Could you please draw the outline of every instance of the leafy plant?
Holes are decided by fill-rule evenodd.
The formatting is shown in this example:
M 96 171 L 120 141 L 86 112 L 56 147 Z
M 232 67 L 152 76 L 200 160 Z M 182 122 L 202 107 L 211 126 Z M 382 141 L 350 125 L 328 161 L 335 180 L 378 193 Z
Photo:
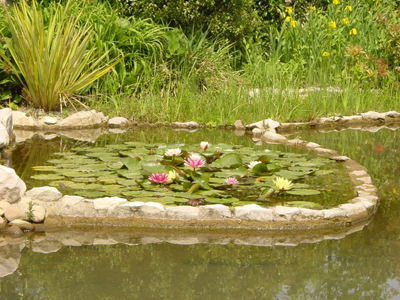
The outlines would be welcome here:
M 52 110 L 59 108 L 78 91 L 82 89 L 107 73 L 118 61 L 114 60 L 101 67 L 102 60 L 107 56 L 107 52 L 96 58 L 94 47 L 88 49 L 91 33 L 90 27 L 86 25 L 76 28 L 81 16 L 69 16 L 70 0 L 64 5 L 59 4 L 52 7 L 49 13 L 48 25 L 46 18 L 45 9 L 33 1 L 30 8 L 24 0 L 12 7 L 6 13 L 9 29 L 11 33 L 11 39 L 6 38 L 6 43 L 14 62 L 0 52 L 1 58 L 16 71 L 16 75 L 23 86 L 23 95 L 34 107 Z

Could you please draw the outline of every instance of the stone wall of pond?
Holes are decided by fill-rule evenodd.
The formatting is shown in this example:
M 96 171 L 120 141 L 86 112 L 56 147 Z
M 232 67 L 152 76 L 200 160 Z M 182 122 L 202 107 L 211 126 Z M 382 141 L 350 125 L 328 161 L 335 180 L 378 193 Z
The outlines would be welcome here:
M 304 148 L 343 164 L 354 185 L 354 197 L 346 203 L 334 208 L 321 210 L 279 206 L 268 208 L 253 204 L 233 208 L 219 204 L 199 206 L 183 206 L 169 207 L 156 202 L 129 201 L 116 197 L 110 197 L 95 199 L 87 199 L 77 196 L 62 195 L 55 187 L 38 187 L 26 192 L 26 187 L 13 170 L 4 166 L 0 167 L 0 227 L 11 225 L 13 235 L 20 235 L 16 227 L 26 230 L 39 230 L 43 221 L 47 228 L 61 228 L 69 226 L 97 226 L 144 227 L 193 228 L 197 227 L 272 230 L 287 230 L 333 228 L 344 227 L 367 220 L 376 212 L 378 204 L 377 191 L 364 167 L 347 157 L 339 156 L 336 151 L 324 148 L 317 144 L 296 139 L 290 140 L 278 133 L 283 124 L 270 119 L 244 126 L 239 122 L 235 122 L 236 129 L 251 129 L 253 133 L 253 140 L 257 140 Z M 131 123 L 122 119 L 109 119 L 102 114 L 94 111 L 76 113 L 65 119 L 46 117 L 36 119 L 23 113 L 2 109 L 0 113 L 0 130 L 4 126 L 3 135 L 9 144 L 11 137 L 11 132 L 7 126 L 13 122 L 16 127 L 33 129 L 64 128 L 62 129 L 107 126 L 127 126 Z M 371 113 L 361 119 L 379 120 L 388 118 L 399 120 L 400 113 L 390 112 L 373 118 Z M 30 221 L 35 225 L 31 227 L 21 221 Z M 359 121 L 360 117 L 354 119 Z

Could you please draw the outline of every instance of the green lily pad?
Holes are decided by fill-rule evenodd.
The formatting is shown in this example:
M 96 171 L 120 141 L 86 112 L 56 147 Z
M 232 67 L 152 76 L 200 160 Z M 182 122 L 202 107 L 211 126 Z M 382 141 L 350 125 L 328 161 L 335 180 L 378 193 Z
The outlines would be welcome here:
M 55 174 L 39 174 L 41 175 L 37 175 L 31 176 L 32 179 L 39 180 L 60 180 L 65 178 L 64 176 Z
M 76 195 L 91 199 L 99 198 L 103 197 L 107 195 L 105 192 L 93 191 L 85 190 L 81 190 L 83 191 L 76 191 L 75 194 Z
M 243 165 L 242 159 L 240 155 L 236 153 L 229 153 L 225 154 L 220 158 L 215 161 L 211 166 L 221 167 L 224 168 L 237 168 Z
M 56 166 L 35 166 L 31 168 L 36 171 L 53 171 L 59 168 Z

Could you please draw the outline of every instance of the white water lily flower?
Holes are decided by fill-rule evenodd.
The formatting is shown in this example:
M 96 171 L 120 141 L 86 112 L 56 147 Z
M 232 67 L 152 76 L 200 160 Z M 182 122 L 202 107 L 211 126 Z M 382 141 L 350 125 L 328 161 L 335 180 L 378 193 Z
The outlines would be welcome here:
M 253 169 L 255 165 L 259 164 L 260 163 L 262 162 L 260 161 L 251 161 L 248 166 L 250 169 Z
M 180 156 L 182 152 L 180 148 L 176 148 L 174 149 L 169 149 L 165 151 L 165 156 L 172 157 L 176 156 Z
M 205 151 L 206 150 L 210 147 L 210 144 L 206 141 L 202 141 L 200 144 L 201 149 Z
M 293 185 L 292 181 L 289 180 L 282 177 L 276 177 L 276 178 L 273 182 L 277 188 L 281 191 L 283 191 L 290 190 L 293 186 Z

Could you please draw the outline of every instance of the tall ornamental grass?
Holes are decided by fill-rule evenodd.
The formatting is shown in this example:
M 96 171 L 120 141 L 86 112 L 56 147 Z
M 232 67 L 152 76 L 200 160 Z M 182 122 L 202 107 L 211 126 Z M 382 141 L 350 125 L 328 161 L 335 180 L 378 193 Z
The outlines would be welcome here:
M 102 66 L 102 60 L 107 56 L 107 52 L 97 57 L 95 48 L 88 48 L 91 34 L 91 29 L 88 25 L 78 26 L 80 15 L 72 16 L 68 13 L 70 6 L 70 0 L 64 5 L 59 4 L 52 7 L 47 11 L 34 1 L 29 5 L 24 0 L 9 8 L 6 14 L 11 37 L 5 40 L 13 61 L 1 54 L 3 60 L 13 68 L 23 85 L 23 94 L 26 99 L 33 107 L 48 110 L 54 110 L 59 108 L 77 92 L 90 84 L 107 73 L 119 61 L 113 60 Z

